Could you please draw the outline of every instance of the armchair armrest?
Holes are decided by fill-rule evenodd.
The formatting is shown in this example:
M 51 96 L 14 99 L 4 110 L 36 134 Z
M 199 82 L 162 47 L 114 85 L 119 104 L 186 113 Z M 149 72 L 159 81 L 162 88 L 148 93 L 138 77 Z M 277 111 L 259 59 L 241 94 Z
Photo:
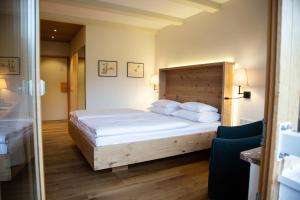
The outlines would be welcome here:
M 263 131 L 263 121 L 258 121 L 256 122 L 244 125 L 238 126 L 229 127 L 223 126 L 219 126 L 217 132 L 217 136 L 218 138 L 233 139 L 244 138 L 251 137 L 259 135 L 261 135 Z

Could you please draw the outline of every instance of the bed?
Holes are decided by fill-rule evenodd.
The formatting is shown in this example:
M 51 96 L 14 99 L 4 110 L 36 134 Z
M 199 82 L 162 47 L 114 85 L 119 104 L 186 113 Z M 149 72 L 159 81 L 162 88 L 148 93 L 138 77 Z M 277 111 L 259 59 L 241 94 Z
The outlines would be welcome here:
M 232 83 L 233 63 L 222 62 L 172 68 L 160 69 L 160 88 L 159 95 L 161 99 L 168 99 L 175 100 L 180 102 L 195 101 L 206 103 L 214 106 L 218 108 L 222 116 L 221 121 L 213 123 L 197 123 L 186 120 L 182 120 L 174 117 L 154 115 L 148 112 L 127 109 L 117 110 L 101 110 L 90 113 L 84 113 L 82 118 L 86 117 L 85 121 L 77 119 L 72 113 L 69 122 L 69 133 L 72 138 L 79 149 L 94 170 L 100 170 L 109 168 L 116 169 L 123 166 L 178 155 L 210 148 L 212 140 L 215 136 L 217 128 L 220 124 L 226 125 L 230 125 L 231 121 L 231 101 L 225 99 L 225 97 L 231 97 L 232 89 Z M 137 127 L 129 127 L 125 124 L 132 124 L 132 120 L 127 122 L 129 114 L 132 118 L 141 119 L 141 123 L 136 123 Z M 117 122 L 107 119 L 108 116 L 121 120 Z M 121 128 L 118 130 L 113 128 L 115 122 Z M 158 126 L 154 125 L 160 121 L 164 122 Z M 101 132 L 97 132 L 97 126 L 101 127 Z M 119 130 L 123 130 L 126 132 L 119 134 Z M 161 126 L 165 128 L 156 129 Z
M 27 147 L 32 137 L 31 137 L 33 129 L 32 128 L 32 121 L 25 119 L 6 119 L 4 120 L 0 120 L 0 181 L 9 181 L 13 179 L 24 167 L 33 156 L 31 154 L 29 155 Z

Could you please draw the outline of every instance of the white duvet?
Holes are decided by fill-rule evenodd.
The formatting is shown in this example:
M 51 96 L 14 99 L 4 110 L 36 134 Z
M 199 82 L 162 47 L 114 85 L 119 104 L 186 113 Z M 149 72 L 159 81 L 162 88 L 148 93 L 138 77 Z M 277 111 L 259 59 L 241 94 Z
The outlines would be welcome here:
M 89 110 L 82 110 L 74 111 L 70 113 L 70 117 L 76 120 L 80 120 L 92 118 L 105 117 L 110 117 L 115 116 L 117 117 L 121 115 L 125 115 L 135 113 L 143 113 L 144 111 L 137 110 L 131 109 L 102 109 L 100 110 L 91 111 Z
M 149 112 L 140 111 L 127 109 L 121 109 L 121 113 L 120 110 L 108 110 L 95 112 L 85 111 L 77 111 L 80 113 L 75 112 L 71 114 L 71 117 L 76 118 L 78 122 L 93 133 L 97 137 L 113 136 L 118 135 L 129 133 L 160 131 L 173 129 L 184 128 L 189 126 L 189 124 L 181 120 L 174 118 L 172 118 L 157 114 Z
M 30 126 L 32 123 L 30 119 L 0 119 L 0 144 L 6 144 L 7 142 L 7 137 L 16 135 L 19 132 L 23 129 Z

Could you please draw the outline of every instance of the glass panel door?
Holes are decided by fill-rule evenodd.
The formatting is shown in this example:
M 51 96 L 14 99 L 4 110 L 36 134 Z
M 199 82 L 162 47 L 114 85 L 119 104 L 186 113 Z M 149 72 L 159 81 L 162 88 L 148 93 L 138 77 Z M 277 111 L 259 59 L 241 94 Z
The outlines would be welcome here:
M 14 199 L 19 200 L 44 199 L 42 154 L 39 109 L 39 87 L 37 74 L 39 74 L 38 67 L 39 50 L 38 45 L 38 0 L 0 0 L 0 25 L 1 29 L 0 34 L 0 180 L 1 188 L 0 199 L 5 200 Z

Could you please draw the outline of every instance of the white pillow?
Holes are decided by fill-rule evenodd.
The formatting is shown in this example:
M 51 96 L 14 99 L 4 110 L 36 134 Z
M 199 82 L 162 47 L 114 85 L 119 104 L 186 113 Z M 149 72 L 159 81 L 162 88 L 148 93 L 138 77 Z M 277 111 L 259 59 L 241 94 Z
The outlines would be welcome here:
M 166 115 L 170 115 L 174 112 L 180 109 L 179 107 L 158 107 L 155 106 L 148 108 L 150 111 L 156 113 Z
M 181 108 L 189 111 L 197 112 L 201 113 L 199 112 L 218 112 L 218 109 L 214 107 L 203 103 L 197 102 L 185 102 L 180 105 Z
M 202 113 L 194 112 L 182 109 L 172 113 L 173 116 L 185 119 L 192 121 L 208 123 L 211 122 L 216 122 L 220 120 L 220 114 L 215 112 L 200 112 Z
M 158 100 L 152 103 L 152 106 L 157 107 L 163 107 L 176 108 L 180 108 L 180 103 L 172 100 L 161 99 L 163 100 Z

